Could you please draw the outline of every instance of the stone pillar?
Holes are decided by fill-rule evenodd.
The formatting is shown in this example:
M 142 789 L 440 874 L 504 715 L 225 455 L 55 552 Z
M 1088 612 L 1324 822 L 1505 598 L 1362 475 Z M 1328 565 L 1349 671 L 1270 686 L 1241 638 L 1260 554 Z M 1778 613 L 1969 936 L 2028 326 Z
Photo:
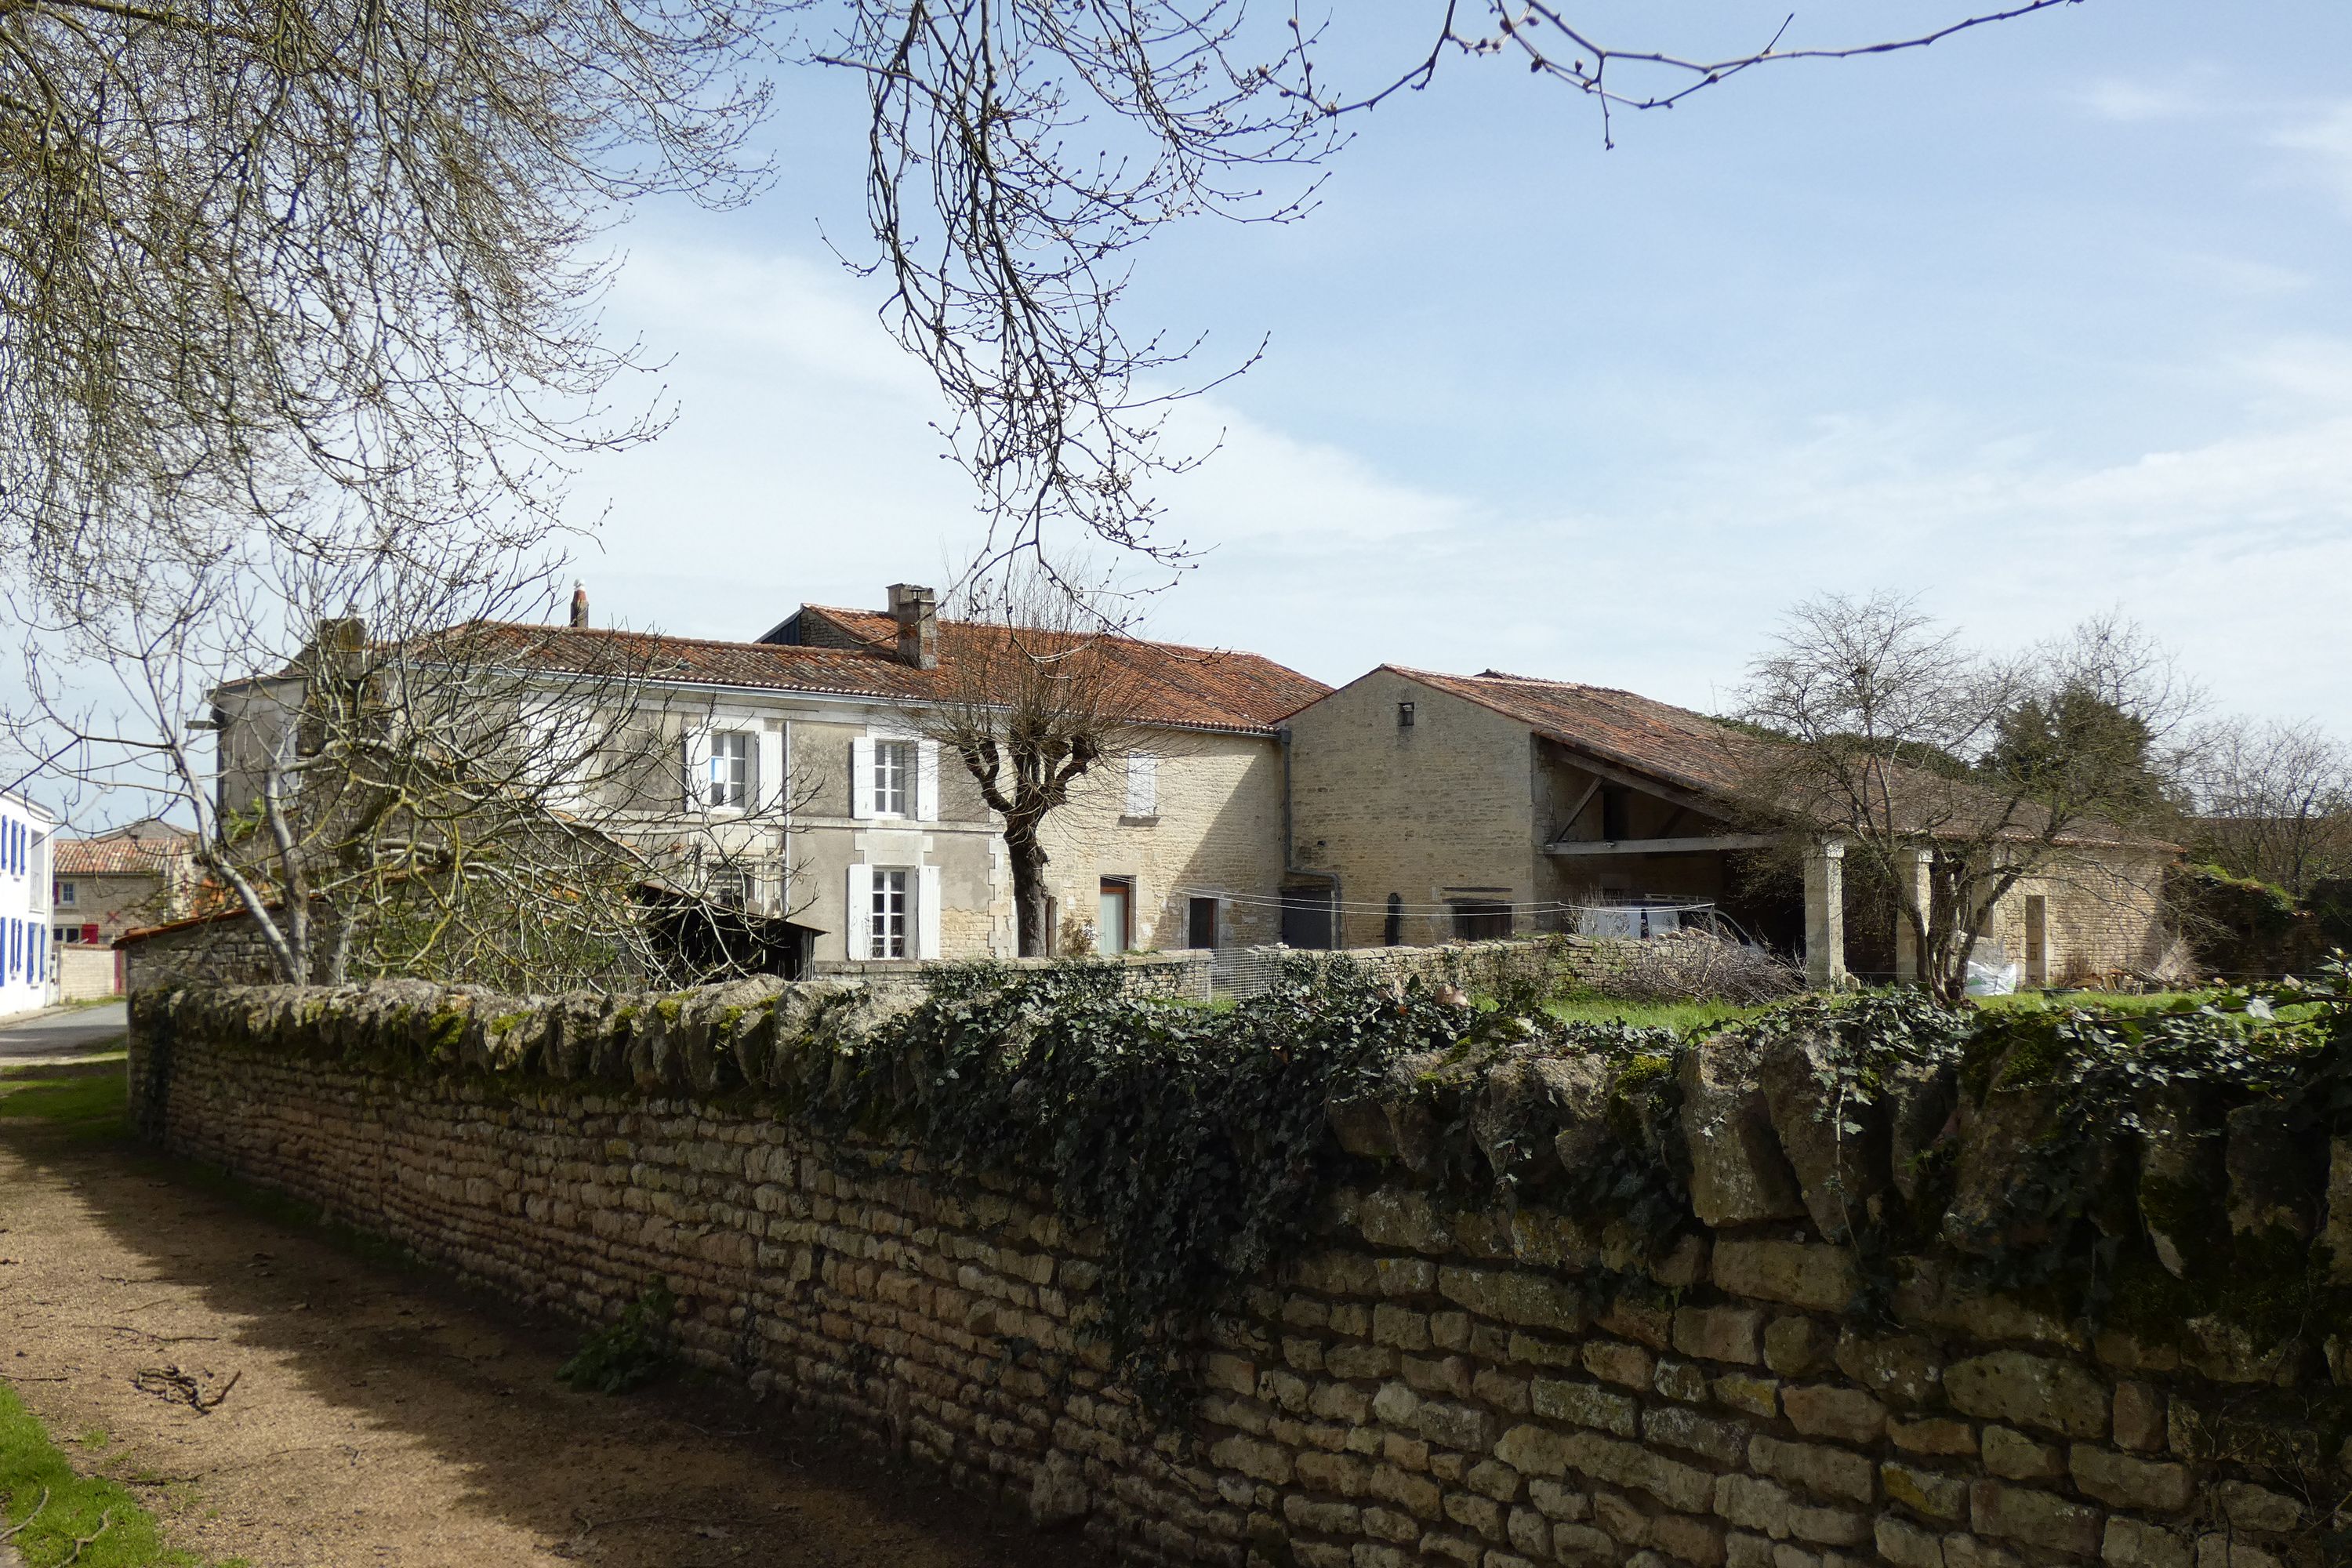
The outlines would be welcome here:
M 1907 889 L 1924 919 L 1930 915 L 1932 894 L 1932 850 L 1922 846 L 1898 850 L 1895 863 L 1899 892 Z M 1923 983 L 1921 951 L 1910 920 L 1904 916 L 1898 904 L 1896 930 L 1896 977 L 1899 984 L 1913 985 Z
M 1806 968 L 1809 984 L 1815 989 L 1842 989 L 1847 982 L 1843 903 L 1843 858 L 1845 846 L 1842 840 L 1827 838 L 1806 854 L 1804 861 L 1804 894 L 1806 922 Z

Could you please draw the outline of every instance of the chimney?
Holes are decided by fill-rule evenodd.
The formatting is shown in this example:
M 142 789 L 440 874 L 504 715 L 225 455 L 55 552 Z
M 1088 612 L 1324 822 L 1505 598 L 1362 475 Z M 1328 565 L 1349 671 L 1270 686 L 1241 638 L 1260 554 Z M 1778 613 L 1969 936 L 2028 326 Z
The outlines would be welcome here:
M 898 655 L 901 662 L 918 669 L 931 669 L 938 665 L 936 596 L 931 587 L 901 584 L 888 587 L 890 615 L 897 625 Z
M 569 625 L 573 628 L 585 628 L 589 624 L 589 603 L 583 582 L 576 581 L 571 605 Z

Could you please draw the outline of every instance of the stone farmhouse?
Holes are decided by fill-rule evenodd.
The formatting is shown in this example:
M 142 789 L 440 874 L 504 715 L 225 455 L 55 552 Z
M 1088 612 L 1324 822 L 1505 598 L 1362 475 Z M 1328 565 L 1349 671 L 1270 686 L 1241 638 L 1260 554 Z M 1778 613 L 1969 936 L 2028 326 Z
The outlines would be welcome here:
M 1745 828 L 1736 801 L 1758 742 L 1709 717 L 1624 691 L 1488 671 L 1468 678 L 1385 665 L 1288 715 L 1296 868 L 1290 897 L 1329 899 L 1341 946 L 1422 943 L 1555 929 L 1636 936 L 1662 930 L 1696 904 L 1715 907 L 1752 937 L 1804 955 L 1815 984 L 1837 984 L 1851 971 L 1873 979 L 1916 977 L 1916 960 L 1890 921 L 1856 907 L 1832 837 L 1777 879 L 1755 862 L 1776 840 Z M 2068 863 L 2018 883 L 1987 928 L 2033 986 L 2159 964 L 2173 942 L 2161 911 L 2162 876 L 2176 854 L 2169 847 L 2119 841 L 2083 845 Z
M 583 701 L 597 671 L 626 668 L 638 686 L 638 721 L 659 731 L 645 746 L 660 778 L 600 802 L 599 828 L 652 847 L 673 879 L 765 924 L 788 926 L 789 969 L 1006 955 L 1017 951 L 1010 869 L 1000 829 L 966 770 L 915 721 L 959 691 L 953 637 L 941 639 L 932 590 L 896 584 L 885 612 L 806 605 L 751 642 L 701 640 L 591 627 L 581 598 L 570 626 L 507 626 L 509 658 Z M 1127 746 L 1094 765 L 1045 826 L 1053 904 L 1048 922 L 1066 952 L 1268 944 L 1277 940 L 1283 826 L 1281 717 L 1328 689 L 1259 656 L 1139 641 L 1124 646 Z M 224 803 L 251 795 L 250 760 L 282 737 L 294 698 L 260 681 L 219 693 Z
M 1256 655 L 1141 641 L 1129 646 L 1128 744 L 1095 765 L 1045 825 L 1054 951 L 1106 952 L 1285 944 L 1304 948 L 1421 945 L 1556 931 L 1640 938 L 1701 917 L 1805 958 L 1815 982 L 1914 977 L 1916 966 L 1885 907 L 1856 900 L 1833 837 L 1759 875 L 1777 840 L 1743 825 L 1735 801 L 1758 741 L 1704 715 L 1622 691 L 1488 671 L 1470 678 L 1383 665 L 1338 690 Z M 675 880 L 763 922 L 795 972 L 1014 953 L 1011 875 L 1000 827 L 964 770 L 918 721 L 958 694 L 957 637 L 942 637 L 931 590 L 898 584 L 882 611 L 806 605 L 748 643 L 689 639 L 589 626 L 581 600 L 569 627 L 505 626 L 513 660 L 555 681 L 625 665 L 643 681 L 657 778 L 598 821 L 604 830 L 659 847 Z M 2169 847 L 2116 843 L 2084 848 L 2095 878 L 2053 873 L 2021 883 L 1997 911 L 1990 931 L 2032 985 L 2156 965 L 2170 943 L 2158 902 Z M 251 743 L 227 706 L 225 755 Z

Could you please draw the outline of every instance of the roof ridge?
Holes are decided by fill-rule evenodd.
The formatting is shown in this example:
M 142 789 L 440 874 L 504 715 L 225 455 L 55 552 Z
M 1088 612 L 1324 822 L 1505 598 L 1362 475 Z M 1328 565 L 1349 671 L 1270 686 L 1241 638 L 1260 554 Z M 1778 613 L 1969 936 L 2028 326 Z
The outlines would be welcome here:
M 1123 637 L 1122 640 L 1140 646 L 1168 648 L 1217 657 L 1234 657 L 1256 659 L 1271 664 L 1279 664 L 1269 656 L 1244 649 L 1183 643 L 1151 637 Z M 800 608 L 819 610 L 830 615 L 853 615 L 888 618 L 888 610 L 856 609 L 844 606 L 804 604 Z M 989 621 L 955 620 L 942 616 L 938 618 L 941 626 L 981 626 L 1009 630 L 1037 629 L 1018 627 L 1010 623 Z M 1080 636 L 1087 634 L 1070 632 L 1052 635 Z

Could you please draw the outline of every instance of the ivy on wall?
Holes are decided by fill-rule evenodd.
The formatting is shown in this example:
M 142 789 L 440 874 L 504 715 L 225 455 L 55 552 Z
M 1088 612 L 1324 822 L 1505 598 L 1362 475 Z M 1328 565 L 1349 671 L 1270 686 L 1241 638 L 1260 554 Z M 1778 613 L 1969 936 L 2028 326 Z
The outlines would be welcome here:
M 2348 1321 L 2326 1226 L 2331 1140 L 2352 1135 L 2352 975 L 2339 963 L 2315 983 L 2216 992 L 2147 1014 L 2097 1005 L 1951 1011 L 1904 992 L 1800 998 L 1701 1037 L 1549 1017 L 1531 996 L 1474 1009 L 1452 987 L 1383 978 L 1343 960 L 1300 956 L 1265 994 L 1222 1009 L 1126 994 L 1116 966 L 942 968 L 926 996 L 893 1009 L 855 987 L 751 982 L 695 994 L 521 1001 L 405 982 L 347 991 L 288 988 L 143 994 L 133 1003 L 145 1076 L 167 1080 L 173 1038 L 313 1054 L 383 1072 L 631 1084 L 645 1096 L 738 1100 L 839 1137 L 880 1137 L 940 1165 L 1042 1188 L 1098 1260 L 1089 1330 L 1138 1385 L 1158 1399 L 1181 1387 L 1182 1353 L 1204 1318 L 1305 1239 L 1326 1197 L 1349 1180 L 1402 1179 L 1486 1214 L 1536 1203 L 1605 1236 L 1612 1268 L 1641 1269 L 1695 1230 L 1683 1088 L 1700 1051 L 1747 1063 L 1822 1237 L 1852 1245 L 1864 1268 L 1857 1312 L 1884 1312 L 1910 1260 L 1937 1252 L 1981 1286 L 2040 1295 L 2064 1314 L 2163 1331 L 2217 1316 L 2266 1342 L 2316 1343 Z

